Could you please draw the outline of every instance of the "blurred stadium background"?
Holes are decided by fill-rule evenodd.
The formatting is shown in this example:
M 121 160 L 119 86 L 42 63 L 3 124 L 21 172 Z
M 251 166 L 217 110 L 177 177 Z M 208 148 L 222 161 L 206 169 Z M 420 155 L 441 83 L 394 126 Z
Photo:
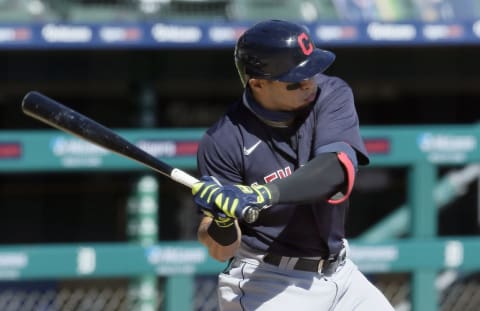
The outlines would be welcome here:
M 344 78 L 352 87 L 373 165 L 361 171 L 353 196 L 347 232 L 354 246 L 353 257 L 398 310 L 430 311 L 478 310 L 480 302 L 480 244 L 479 233 L 480 117 L 480 0 L 0 0 L 0 281 L 0 310 L 216 310 L 215 275 L 223 266 L 210 260 L 195 241 L 197 219 L 188 190 L 135 164 L 98 150 L 22 115 L 20 105 L 22 97 L 30 90 L 40 91 L 122 133 L 157 156 L 195 175 L 195 145 L 203 130 L 215 121 L 242 90 L 233 63 L 233 46 L 238 35 L 251 24 L 264 18 L 280 18 L 300 22 L 309 27 L 319 46 L 333 50 L 338 58 L 328 73 Z

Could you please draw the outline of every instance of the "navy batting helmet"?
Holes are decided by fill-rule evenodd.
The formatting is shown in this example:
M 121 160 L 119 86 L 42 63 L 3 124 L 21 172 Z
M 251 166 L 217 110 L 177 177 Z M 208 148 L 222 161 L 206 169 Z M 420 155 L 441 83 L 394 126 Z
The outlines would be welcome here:
M 295 83 L 310 78 L 316 74 L 324 71 L 333 63 L 335 56 L 332 52 L 316 48 L 307 29 L 299 25 L 290 22 L 278 20 L 269 20 L 258 23 L 244 32 L 237 42 L 235 49 L 235 63 L 244 86 L 250 78 L 260 78 Z

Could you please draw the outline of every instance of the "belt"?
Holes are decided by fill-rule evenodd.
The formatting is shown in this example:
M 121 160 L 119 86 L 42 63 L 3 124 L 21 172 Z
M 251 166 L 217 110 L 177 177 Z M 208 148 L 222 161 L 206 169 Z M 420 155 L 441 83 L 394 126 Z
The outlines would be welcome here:
M 312 272 L 316 272 L 327 275 L 331 275 L 336 271 L 338 267 L 344 263 L 346 258 L 346 254 L 345 249 L 341 249 L 343 250 L 337 256 L 332 259 L 315 259 L 296 257 L 288 257 L 269 253 L 264 256 L 263 260 L 265 263 L 280 267 L 286 267 L 295 270 L 305 271 Z

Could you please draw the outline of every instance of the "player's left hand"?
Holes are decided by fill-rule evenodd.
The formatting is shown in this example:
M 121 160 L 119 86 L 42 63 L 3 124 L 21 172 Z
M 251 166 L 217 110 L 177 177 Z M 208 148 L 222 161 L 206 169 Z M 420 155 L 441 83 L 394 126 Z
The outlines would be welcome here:
M 233 185 L 220 186 L 212 177 L 208 176 L 206 177 L 202 177 L 201 181 L 192 187 L 192 193 L 194 196 L 194 201 L 200 206 L 210 211 L 215 214 L 218 214 L 218 209 L 227 217 L 243 220 L 244 213 L 244 209 L 254 206 L 260 208 L 271 204 L 271 194 L 267 187 L 258 185 L 257 186 Z

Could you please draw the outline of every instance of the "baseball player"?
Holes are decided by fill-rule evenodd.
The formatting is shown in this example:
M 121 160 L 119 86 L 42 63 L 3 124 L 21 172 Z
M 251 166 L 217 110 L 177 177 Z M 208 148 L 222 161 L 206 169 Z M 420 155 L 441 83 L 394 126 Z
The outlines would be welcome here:
M 218 289 L 220 310 L 369 310 L 394 310 L 386 298 L 359 271 L 349 258 L 344 226 L 348 203 L 358 166 L 369 164 L 368 156 L 359 133 L 359 124 L 350 87 L 341 79 L 322 74 L 333 62 L 335 57 L 332 52 L 316 48 L 308 31 L 302 26 L 285 21 L 269 20 L 257 24 L 246 31 L 237 42 L 234 55 L 237 68 L 245 88 L 242 98 L 229 107 L 225 115 L 208 130 L 202 139 L 198 153 L 198 166 L 203 178 L 192 189 L 194 200 L 204 216 L 198 228 L 198 238 L 208 249 L 211 256 L 220 261 L 230 260 L 228 266 L 219 276 Z M 262 209 L 257 220 L 251 224 L 244 218 L 246 209 L 252 206 Z

